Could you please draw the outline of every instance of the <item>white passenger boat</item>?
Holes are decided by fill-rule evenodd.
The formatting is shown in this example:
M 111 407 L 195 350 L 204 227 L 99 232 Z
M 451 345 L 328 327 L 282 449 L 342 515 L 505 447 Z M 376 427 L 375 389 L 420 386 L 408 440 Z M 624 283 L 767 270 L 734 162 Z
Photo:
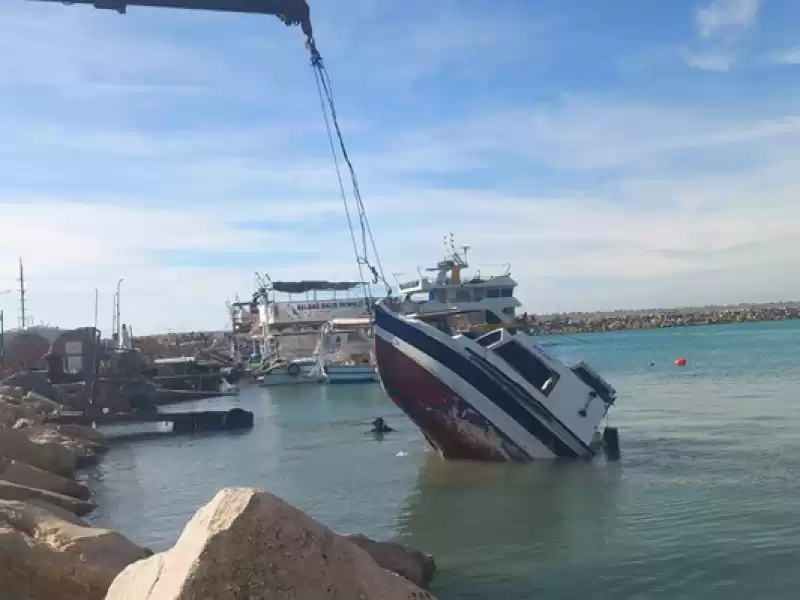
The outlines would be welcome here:
M 616 390 L 583 362 L 570 367 L 548 355 L 536 342 L 534 337 L 514 329 L 497 329 L 479 336 L 472 334 L 452 334 L 452 318 L 461 315 L 458 310 L 409 316 L 399 313 L 389 300 L 376 305 L 374 331 L 376 360 L 382 385 L 395 404 L 404 411 L 421 430 L 430 444 L 446 458 L 506 461 L 523 461 L 539 459 L 592 457 L 603 447 L 600 425 L 616 398 Z
M 253 334 L 258 354 L 263 357 L 263 366 L 254 372 L 260 384 L 265 386 L 307 383 L 323 383 L 328 379 L 318 359 L 314 354 L 323 326 L 333 320 L 340 318 L 369 318 L 369 300 L 352 292 L 364 284 L 357 282 L 301 281 L 271 281 L 264 277 L 254 297 L 259 322 Z
M 315 353 L 329 384 L 373 383 L 378 381 L 372 349 L 372 321 L 368 316 L 359 318 L 339 318 L 331 320 L 321 328 L 319 341 Z

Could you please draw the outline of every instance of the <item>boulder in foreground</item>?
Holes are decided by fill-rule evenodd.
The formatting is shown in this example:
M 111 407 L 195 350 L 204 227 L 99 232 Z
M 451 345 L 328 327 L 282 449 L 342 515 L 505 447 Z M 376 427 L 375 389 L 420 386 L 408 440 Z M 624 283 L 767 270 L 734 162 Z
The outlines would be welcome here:
M 30 600 L 101 600 L 115 576 L 129 564 L 150 554 L 121 535 L 104 529 L 91 528 L 73 515 L 56 507 L 37 502 L 0 501 L 0 588 Z
M 343 534 L 344 538 L 367 552 L 377 564 L 387 570 L 402 576 L 423 589 L 427 589 L 431 582 L 436 571 L 435 559 L 430 555 L 409 548 L 401 544 L 393 542 L 381 542 L 373 540 L 363 534 Z
M 211 502 L 196 513 L 173 548 L 127 567 L 114 581 L 105 600 L 239 600 L 245 598 L 251 600 L 433 600 L 432 596 L 404 578 L 382 568 L 363 550 L 314 520 L 298 509 L 265 492 L 248 488 L 221 490 Z

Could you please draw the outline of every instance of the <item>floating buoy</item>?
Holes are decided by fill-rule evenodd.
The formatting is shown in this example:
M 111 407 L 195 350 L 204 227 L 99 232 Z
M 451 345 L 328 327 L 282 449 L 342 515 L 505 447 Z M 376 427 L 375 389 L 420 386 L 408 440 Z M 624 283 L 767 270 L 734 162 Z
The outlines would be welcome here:
M 687 363 L 687 360 L 683 357 L 678 357 L 674 362 L 675 366 L 680 367 L 685 367 Z

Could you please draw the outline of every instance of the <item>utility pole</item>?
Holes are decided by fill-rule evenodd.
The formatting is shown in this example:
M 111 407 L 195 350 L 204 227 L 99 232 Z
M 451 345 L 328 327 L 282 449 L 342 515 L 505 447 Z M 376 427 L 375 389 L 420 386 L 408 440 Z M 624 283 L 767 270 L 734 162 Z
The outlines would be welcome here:
M 20 318 L 19 325 L 20 329 L 25 329 L 27 322 L 26 318 L 25 295 L 26 290 L 25 289 L 24 268 L 22 258 L 19 258 L 19 279 L 18 279 L 20 286 L 19 290 L 20 296 Z
M 116 320 L 117 318 L 117 296 L 115 292 L 112 301 L 112 319 L 111 336 L 113 337 L 117 330 Z
M 124 279 L 120 278 L 117 283 L 116 302 L 116 309 L 115 313 L 116 319 L 116 327 L 117 339 L 121 340 L 120 336 L 121 332 L 120 330 L 121 326 L 120 313 L 120 286 Z

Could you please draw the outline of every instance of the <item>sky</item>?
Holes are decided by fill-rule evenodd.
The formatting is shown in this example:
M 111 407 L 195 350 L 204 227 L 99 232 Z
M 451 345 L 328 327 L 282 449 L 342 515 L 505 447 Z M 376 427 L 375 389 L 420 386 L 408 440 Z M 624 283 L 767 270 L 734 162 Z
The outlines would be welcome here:
M 333 83 L 339 115 L 387 278 L 410 278 L 442 257 L 444 235 L 452 232 L 458 245 L 470 245 L 470 263 L 488 276 L 510 262 L 523 306 L 531 313 L 800 299 L 800 2 L 789 0 L 451 0 L 310 0 L 316 40 Z M 29 314 L 33 321 L 69 327 L 93 324 L 97 288 L 101 330 L 111 328 L 112 296 L 121 277 L 121 319 L 138 333 L 224 328 L 227 322 L 225 301 L 252 293 L 255 270 L 277 279 L 354 279 L 357 271 L 317 91 L 302 33 L 272 17 L 131 7 L 125 15 L 84 5 L 2 0 L 0 16 L 0 292 L 17 287 L 18 257 L 25 262 Z M 0 295 L 8 328 L 17 322 L 18 299 L 14 292 Z

